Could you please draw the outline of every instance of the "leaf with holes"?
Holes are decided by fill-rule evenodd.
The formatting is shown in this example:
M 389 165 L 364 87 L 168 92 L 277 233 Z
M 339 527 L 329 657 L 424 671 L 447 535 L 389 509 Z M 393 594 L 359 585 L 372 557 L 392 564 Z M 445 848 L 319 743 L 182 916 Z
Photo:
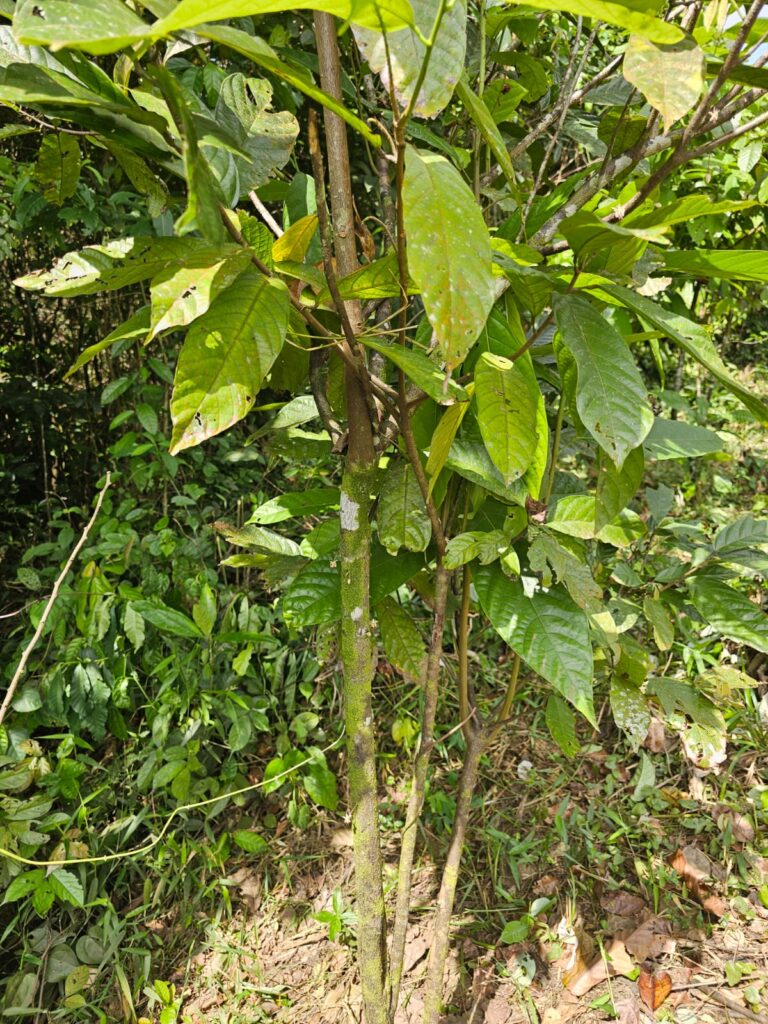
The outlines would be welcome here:
M 474 570 L 473 581 L 482 607 L 493 626 L 509 646 L 536 672 L 549 682 L 592 723 L 596 722 L 592 694 L 593 659 L 587 616 L 572 600 L 565 589 L 558 585 L 546 591 L 540 590 L 527 597 L 521 581 L 508 579 L 497 565 L 490 565 Z
M 666 130 L 688 113 L 696 104 L 702 92 L 704 81 L 704 54 L 692 39 L 687 38 L 671 45 L 658 44 L 634 35 L 630 39 L 624 55 L 623 72 L 625 79 L 642 93 L 646 99 L 662 116 Z
M 401 460 L 388 468 L 381 490 L 377 515 L 379 541 L 392 556 L 401 548 L 415 552 L 425 551 L 431 537 L 431 526 L 419 484 L 411 466 Z
M 408 265 L 412 276 L 421 291 L 425 309 L 442 357 L 451 369 L 459 365 L 476 341 L 486 321 L 495 299 L 490 238 L 480 207 L 459 173 L 445 158 L 429 153 L 422 153 L 409 146 L 407 150 L 403 197 L 403 210 L 407 240 Z
M 576 405 L 583 424 L 619 469 L 629 452 L 642 444 L 653 423 L 653 416 L 647 401 L 647 391 L 636 365 L 623 338 L 591 303 L 579 296 L 563 295 L 556 300 L 555 309 L 557 324 L 563 342 L 573 355 L 577 366 Z
M 43 186 L 43 194 L 48 202 L 61 206 L 64 200 L 72 196 L 75 192 L 80 178 L 81 160 L 80 148 L 75 138 L 71 135 L 60 132 L 44 136 L 41 143 L 34 172 L 36 180 Z
M 537 422 L 537 396 L 533 391 L 530 380 L 515 363 L 501 356 L 484 351 L 477 362 L 475 372 L 475 393 L 478 409 L 478 423 L 488 453 L 507 484 L 522 477 L 532 461 L 538 445 Z
M 380 75 L 386 87 L 392 86 L 401 105 L 405 107 L 411 102 L 427 53 L 423 39 L 431 34 L 436 16 L 442 5 L 441 0 L 410 0 L 417 32 L 408 27 L 384 34 L 377 24 L 373 30 L 358 28 L 354 30 L 355 38 L 363 56 L 373 71 Z M 413 113 L 423 117 L 434 117 L 449 103 L 464 66 L 467 32 L 467 11 L 466 0 L 456 0 L 451 5 L 444 5 L 444 12 L 426 70 L 413 106 Z
M 251 410 L 265 377 L 283 345 L 288 325 L 289 298 L 287 289 L 281 282 L 263 277 L 253 269 L 243 273 L 230 288 L 214 301 L 206 314 L 195 322 L 187 335 L 178 360 L 171 400 L 171 413 L 174 425 L 171 446 L 172 455 L 221 432 L 240 420 Z

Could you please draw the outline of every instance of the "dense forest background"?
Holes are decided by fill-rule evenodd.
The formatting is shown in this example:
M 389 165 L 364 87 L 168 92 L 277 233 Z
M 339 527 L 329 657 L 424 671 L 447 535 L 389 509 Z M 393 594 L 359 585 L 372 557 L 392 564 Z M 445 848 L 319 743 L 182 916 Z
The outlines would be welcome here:
M 339 496 L 351 414 L 344 360 L 345 304 L 358 300 L 377 337 L 401 337 L 469 391 L 448 405 L 448 383 L 369 349 L 374 396 L 396 419 L 393 434 L 380 411 L 371 583 L 379 624 L 373 682 L 383 893 L 392 904 L 414 759 L 423 751 L 425 684 L 441 572 L 446 580 L 435 730 L 416 847 L 398 1021 L 422 1020 L 433 913 L 475 735 L 464 712 L 486 717 L 476 785 L 469 793 L 441 1011 L 446 1022 L 764 1020 L 768 996 L 768 758 L 768 439 L 760 410 L 768 400 L 768 256 L 765 251 L 765 21 L 758 10 L 715 0 L 652 10 L 701 48 L 701 81 L 687 107 L 665 72 L 661 101 L 642 72 L 635 85 L 621 75 L 629 15 L 653 4 L 453 4 L 465 12 L 464 82 L 430 113 L 401 126 L 409 147 L 440 156 L 482 213 L 510 287 L 484 328 L 489 357 L 529 354 L 546 435 L 537 491 L 514 501 L 478 406 L 447 440 L 487 446 L 493 462 L 432 461 L 439 424 L 483 386 L 473 356 L 435 351 L 427 274 L 391 262 L 399 230 L 397 172 L 348 120 L 357 258 L 374 272 L 337 295 L 324 229 L 309 110 L 323 106 L 313 10 L 230 15 L 227 28 L 267 42 L 283 68 L 273 72 L 220 40 L 176 31 L 146 47 L 27 38 L 30 4 L 0 3 L 0 278 L 0 687 L 9 687 L 67 558 L 102 501 L 0 725 L 0 1006 L 7 1019 L 182 1022 L 361 1020 L 359 909 L 354 896 L 341 642 L 322 586 L 302 604 L 296 579 L 337 556 Z M 145 309 L 160 302 L 156 279 L 56 298 L 28 282 L 67 253 L 123 238 L 211 240 L 189 213 L 194 173 L 127 145 L 116 109 L 75 108 L 18 69 L 53 67 L 96 88 L 97 71 L 126 93 L 140 81 L 158 109 L 176 94 L 141 65 L 162 67 L 197 120 L 199 159 L 227 184 L 219 155 L 242 152 L 215 134 L 230 77 L 249 77 L 249 124 L 269 151 L 259 176 L 229 197 L 243 246 L 317 316 L 320 325 L 289 323 L 286 342 L 238 422 L 196 446 L 179 445 L 173 382 L 191 315 L 156 330 L 148 346 Z M 631 486 L 601 450 L 601 428 L 585 415 L 555 291 L 567 303 L 575 286 L 632 353 L 648 397 L 648 428 L 626 448 L 645 452 Z M 496 618 L 482 581 L 501 573 L 565 593 L 575 614 L 591 616 L 595 705 L 560 685 Z M 352 5 L 337 21 L 342 104 L 399 146 L 395 99 Z M 722 109 L 752 97 L 664 173 L 647 140 L 691 122 L 714 80 Z M 607 180 L 561 230 L 542 235 L 584 182 L 629 152 L 634 159 L 625 176 Z M 674 341 L 683 318 L 707 329 L 723 373 Z M 416 453 L 430 477 L 430 493 L 386 487 Z M 600 281 L 657 302 L 667 320 L 653 321 L 645 306 L 606 304 Z M 127 4 L 128 12 L 164 17 L 168 3 Z M 313 351 L 326 336 L 339 339 L 320 371 Z M 51 32 L 70 15 L 41 0 Z M 398 422 L 406 382 L 424 389 Z M 717 79 L 731 52 L 742 73 Z M 634 223 L 613 215 L 624 204 L 640 209 Z M 411 207 L 408 236 L 423 241 Z M 101 1 L 76 5 L 95 19 Z M 508 176 L 498 145 L 515 156 Z M 621 494 L 606 498 L 606 473 Z

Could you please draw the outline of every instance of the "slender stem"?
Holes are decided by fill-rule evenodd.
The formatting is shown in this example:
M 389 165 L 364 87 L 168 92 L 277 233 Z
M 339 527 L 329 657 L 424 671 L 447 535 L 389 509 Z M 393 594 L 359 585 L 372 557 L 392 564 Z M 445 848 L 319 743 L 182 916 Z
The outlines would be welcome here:
M 484 749 L 484 741 L 481 733 L 474 733 L 468 741 L 462 774 L 459 783 L 456 810 L 450 844 L 443 872 L 434 921 L 434 930 L 427 975 L 423 1024 L 438 1024 L 440 1019 L 443 979 L 450 938 L 450 927 L 465 837 L 470 815 L 472 798 L 478 777 L 479 762 Z
M 34 634 L 22 652 L 18 665 L 9 685 L 0 709 L 0 726 L 3 721 L 25 671 L 28 660 L 42 635 L 63 583 L 78 555 L 84 546 L 100 512 L 107 491 L 111 482 L 111 474 L 107 472 L 105 482 L 99 495 L 93 513 L 55 582 L 50 595 L 46 603 Z
M 402 976 L 410 903 L 412 870 L 414 858 L 418 824 L 424 801 L 428 768 L 434 743 L 434 731 L 439 690 L 440 666 L 443 650 L 443 633 L 450 578 L 450 572 L 438 566 L 435 584 L 435 598 L 432 633 L 425 675 L 424 700 L 419 747 L 414 764 L 410 794 L 401 840 L 396 905 L 390 955 L 390 977 L 389 1010 L 392 1020 L 397 1010 Z
M 469 618 L 471 589 L 471 575 L 469 565 L 464 565 L 462 576 L 462 598 L 459 616 L 457 634 L 457 645 L 459 676 L 458 694 L 459 698 L 459 718 L 464 725 L 462 730 L 466 741 L 469 741 L 472 729 L 469 690 L 468 651 Z
M 503 702 L 491 730 L 489 739 L 494 738 L 500 728 L 509 718 L 517 691 L 521 663 L 521 659 L 519 655 L 515 653 L 510 678 Z
M 554 484 L 555 477 L 560 445 L 561 435 L 565 409 L 565 396 L 561 394 L 558 407 L 556 422 L 549 468 L 546 484 L 542 499 L 545 504 L 549 502 Z

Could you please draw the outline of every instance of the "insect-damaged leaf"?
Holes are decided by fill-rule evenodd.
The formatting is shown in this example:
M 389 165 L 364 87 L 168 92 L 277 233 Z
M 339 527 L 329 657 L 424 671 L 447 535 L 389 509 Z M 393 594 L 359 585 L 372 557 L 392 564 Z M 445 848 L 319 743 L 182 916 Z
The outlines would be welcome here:
M 171 413 L 174 425 L 171 446 L 172 453 L 191 447 L 226 429 L 244 417 L 252 407 L 265 377 L 283 345 L 288 323 L 289 298 L 287 290 L 281 282 L 265 278 L 253 270 L 244 272 L 229 289 L 219 296 L 189 330 L 178 360 L 171 403 Z
M 428 318 L 436 337 L 439 351 L 450 369 L 458 366 L 475 343 L 492 307 L 495 298 L 490 237 L 480 207 L 459 173 L 445 158 L 408 147 L 403 194 L 403 205 L 410 272 L 421 292 Z

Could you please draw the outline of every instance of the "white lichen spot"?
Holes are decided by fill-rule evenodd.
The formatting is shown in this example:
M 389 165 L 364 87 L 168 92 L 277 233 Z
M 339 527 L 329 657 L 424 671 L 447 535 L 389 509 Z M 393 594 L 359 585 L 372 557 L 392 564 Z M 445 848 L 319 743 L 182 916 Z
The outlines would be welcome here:
M 363 609 L 360 607 L 355 607 L 350 614 L 350 616 L 353 622 L 359 621 L 362 617 L 363 613 Z
M 342 492 L 340 502 L 340 517 L 342 530 L 349 531 L 354 531 L 358 529 L 359 525 L 358 518 L 359 504 L 351 499 L 348 495 Z

